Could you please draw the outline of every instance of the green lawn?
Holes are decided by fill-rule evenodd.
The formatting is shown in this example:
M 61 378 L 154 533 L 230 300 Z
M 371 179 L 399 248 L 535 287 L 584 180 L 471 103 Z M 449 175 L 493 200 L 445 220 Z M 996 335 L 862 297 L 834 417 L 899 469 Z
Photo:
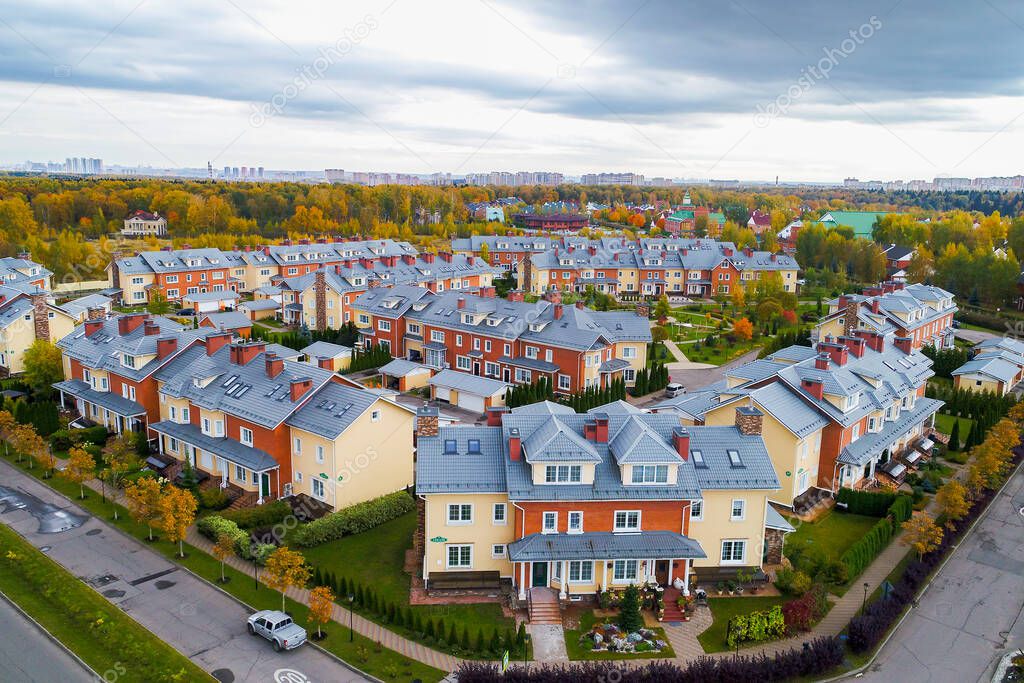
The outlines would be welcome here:
M 959 420 L 960 424 L 959 429 L 959 435 L 961 446 L 967 437 L 973 424 L 973 420 L 969 418 L 959 418 L 943 413 L 937 413 L 935 419 L 935 429 L 946 434 L 950 434 L 955 420 Z
M 319 567 L 322 572 L 332 572 L 336 577 L 354 580 L 365 587 L 372 587 L 380 599 L 400 605 L 408 605 L 411 577 L 403 571 L 406 549 L 410 548 L 417 520 L 414 511 L 366 532 L 302 550 L 310 564 Z M 515 629 L 514 620 L 504 617 L 500 603 L 489 604 L 418 606 L 410 608 L 424 619 L 443 619 L 448 628 L 455 622 L 460 635 L 464 627 L 468 630 L 474 640 L 481 628 L 489 639 L 493 628 L 502 633 L 507 629 Z
M 581 634 L 589 631 L 597 620 L 593 611 L 587 611 L 581 616 L 579 627 L 575 629 L 566 629 L 564 633 L 567 653 L 570 660 L 576 661 L 583 660 L 620 660 L 666 658 L 674 658 L 675 654 L 670 644 L 660 652 L 622 653 L 601 651 L 596 652 L 583 648 L 579 643 Z M 658 627 L 649 629 L 659 634 L 659 638 L 669 643 L 663 629 Z
M 318 645 L 369 674 L 382 679 L 401 681 L 411 681 L 418 678 L 425 681 L 439 681 L 446 673 L 410 659 L 392 650 L 382 649 L 378 653 L 376 643 L 365 637 L 355 633 L 354 642 L 350 643 L 348 629 L 332 622 L 326 628 L 329 636 Z M 78 500 L 79 486 L 55 476 L 43 482 L 72 499 L 79 505 L 107 523 L 144 542 L 149 547 L 212 583 L 219 581 L 221 565 L 215 558 L 185 543 L 186 558 L 177 558 L 177 545 L 166 541 L 145 542 L 147 527 L 133 522 L 124 508 L 102 501 L 99 495 L 87 488 L 87 500 Z M 253 577 L 227 566 L 226 573 L 230 582 L 220 587 L 253 609 L 280 609 L 281 595 L 261 585 L 257 587 Z M 286 607 L 297 623 L 308 627 L 308 608 L 289 599 Z M 40 479 L 42 472 L 38 467 L 28 471 L 22 463 L 22 469 Z M 116 506 L 120 519 L 116 521 L 111 517 Z M 14 456 L 6 458 L 14 465 Z
M 749 597 L 708 597 L 708 604 L 713 616 L 713 623 L 707 630 L 698 635 L 698 640 L 705 651 L 709 653 L 726 651 L 730 649 L 727 644 L 728 622 L 735 616 L 748 614 L 755 611 L 762 611 L 767 610 L 776 605 L 781 605 L 791 599 L 783 596 L 751 596 Z
M 785 554 L 789 556 L 796 551 L 813 549 L 829 558 L 837 559 L 852 545 L 870 530 L 879 519 L 873 517 L 832 511 L 813 523 L 801 522 L 792 517 L 789 521 L 796 527 L 796 531 L 788 535 L 785 540 Z
M 0 524 L 0 550 L 6 559 L 9 553 L 32 566 L 35 574 L 53 590 L 58 590 L 71 599 L 78 608 L 106 622 L 115 632 L 116 642 L 145 650 L 147 661 L 127 666 L 121 661 L 125 653 L 110 649 L 101 632 L 75 622 L 57 601 L 41 594 L 37 586 L 11 570 L 0 571 L 0 591 L 34 619 L 97 672 L 104 676 L 113 675 L 124 681 L 150 681 L 154 675 L 178 673 L 189 680 L 213 680 L 210 676 L 179 652 L 143 627 L 76 577 L 51 560 L 7 526 Z
M 760 347 L 760 342 L 740 342 L 731 345 L 723 339 L 711 348 L 702 343 L 681 345 L 680 348 L 689 361 L 707 363 L 718 366 L 722 365 L 750 351 Z

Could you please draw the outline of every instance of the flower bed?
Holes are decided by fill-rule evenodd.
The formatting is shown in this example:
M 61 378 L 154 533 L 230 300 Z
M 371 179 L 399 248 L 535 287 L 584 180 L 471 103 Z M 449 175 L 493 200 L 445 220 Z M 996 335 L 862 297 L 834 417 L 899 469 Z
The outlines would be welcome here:
M 642 628 L 634 632 L 626 633 L 615 624 L 610 622 L 600 622 L 594 624 L 591 629 L 580 635 L 579 643 L 582 648 L 595 652 L 608 652 L 625 654 L 640 653 L 659 653 L 667 648 L 668 644 L 659 633 L 647 628 Z

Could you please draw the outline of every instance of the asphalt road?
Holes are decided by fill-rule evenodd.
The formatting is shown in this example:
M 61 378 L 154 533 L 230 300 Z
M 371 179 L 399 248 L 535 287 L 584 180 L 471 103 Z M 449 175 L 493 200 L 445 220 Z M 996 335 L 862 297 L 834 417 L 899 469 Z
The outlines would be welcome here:
M 1002 493 L 993 503 L 986 516 L 956 551 L 899 629 L 879 654 L 875 664 L 862 679 L 888 683 L 895 681 L 977 682 L 990 680 L 999 659 L 1010 650 L 1024 647 L 1024 480 L 1024 473 L 1019 469 Z
M 3 625 L 3 636 L 0 640 L 0 680 L 24 683 L 52 683 L 56 681 L 67 683 L 93 683 L 96 679 L 90 672 L 64 650 L 55 644 L 31 622 L 9 604 L 6 599 L 0 598 L 0 621 Z
M 91 516 L 81 527 L 54 534 L 38 533 L 38 520 L 25 510 L 14 510 L 0 515 L 0 519 L 38 547 L 46 546 L 49 557 L 89 584 L 145 627 L 223 681 L 316 683 L 330 681 L 361 681 L 365 679 L 319 651 L 307 646 L 289 652 L 275 653 L 267 641 L 248 635 L 245 624 L 250 612 L 232 599 L 138 542 L 127 537 Z M 18 471 L 6 462 L 0 461 L 0 484 L 27 492 L 46 502 L 62 507 L 70 507 L 67 500 L 44 485 Z M 9 677 L 0 669 L 0 681 L 21 680 Z M 55 681 L 63 679 L 46 677 L 39 680 Z M 85 512 L 72 505 L 72 512 Z

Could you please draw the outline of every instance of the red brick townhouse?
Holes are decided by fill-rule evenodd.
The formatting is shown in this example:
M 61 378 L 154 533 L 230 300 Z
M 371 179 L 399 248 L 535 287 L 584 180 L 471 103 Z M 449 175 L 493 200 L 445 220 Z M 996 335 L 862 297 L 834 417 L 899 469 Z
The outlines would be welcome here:
M 958 309 L 952 294 L 936 286 L 921 284 L 906 285 L 899 282 L 886 282 L 874 287 L 866 288 L 861 295 L 847 294 L 828 302 L 829 312 L 814 329 L 812 335 L 815 339 L 828 336 L 848 335 L 858 329 L 872 330 L 884 334 L 891 332 L 897 336 L 910 338 L 915 349 L 928 345 L 938 348 L 952 348 L 954 343 L 953 318 Z
M 579 305 L 562 305 L 560 291 L 550 292 L 548 299 L 531 305 L 521 300 L 497 299 L 490 287 L 478 295 L 456 292 L 433 294 L 414 287 L 368 290 L 353 305 L 364 344 L 385 344 L 394 356 L 414 360 L 436 369 L 449 368 L 510 383 L 532 383 L 545 376 L 559 394 L 575 393 L 589 387 L 605 387 L 613 380 L 621 378 L 630 386 L 637 370 L 645 367 L 647 344 L 652 340 L 645 307 L 637 313 L 620 311 L 598 312 Z
M 166 318 L 145 313 L 138 313 L 112 317 L 99 317 L 88 320 L 55 344 L 62 352 L 65 380 L 54 385 L 60 391 L 62 407 L 77 409 L 80 422 L 106 425 L 113 432 L 133 431 L 146 433 L 147 426 L 160 421 L 160 403 L 154 373 L 194 344 L 199 343 L 210 330 L 188 330 L 179 324 Z M 217 336 L 230 339 L 231 334 Z
M 681 427 L 674 416 L 649 414 L 619 401 L 581 415 L 564 406 L 544 402 L 514 409 L 490 408 L 486 426 L 437 426 L 436 408 L 422 408 L 417 417 L 417 494 L 421 499 L 422 534 L 417 535 L 426 587 L 449 585 L 467 571 L 477 580 L 512 583 L 519 600 L 529 600 L 531 620 L 548 616 L 540 606 L 555 600 L 594 599 L 599 592 L 652 583 L 667 587 L 666 604 L 695 585 L 733 577 L 737 570 L 781 561 L 781 535 L 792 530 L 767 503 L 769 493 L 779 487 L 760 432 L 760 412 L 744 411 L 735 425 Z

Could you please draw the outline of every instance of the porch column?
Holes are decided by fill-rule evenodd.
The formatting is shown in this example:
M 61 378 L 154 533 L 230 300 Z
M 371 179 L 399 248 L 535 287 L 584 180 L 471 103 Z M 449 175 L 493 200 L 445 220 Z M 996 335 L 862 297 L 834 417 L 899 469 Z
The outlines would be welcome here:
M 681 590 L 681 592 L 684 597 L 688 597 L 690 595 L 689 584 L 689 577 L 691 561 L 688 557 L 684 562 L 683 581 L 683 587 Z
M 566 589 L 568 581 L 568 560 L 562 560 L 562 567 L 559 596 L 562 600 L 566 597 L 567 591 Z
M 668 559 L 668 564 L 667 587 L 671 587 L 673 584 L 673 571 L 674 559 Z
M 163 441 L 163 437 L 162 433 L 157 435 L 158 447 L 158 451 L 161 456 L 164 454 Z
M 602 590 L 606 591 L 610 588 L 608 586 L 607 575 L 607 568 L 608 560 L 601 560 L 602 570 L 602 582 L 601 586 Z
M 520 574 L 519 597 L 520 600 L 525 600 L 526 598 L 527 562 L 522 562 L 520 565 Z

